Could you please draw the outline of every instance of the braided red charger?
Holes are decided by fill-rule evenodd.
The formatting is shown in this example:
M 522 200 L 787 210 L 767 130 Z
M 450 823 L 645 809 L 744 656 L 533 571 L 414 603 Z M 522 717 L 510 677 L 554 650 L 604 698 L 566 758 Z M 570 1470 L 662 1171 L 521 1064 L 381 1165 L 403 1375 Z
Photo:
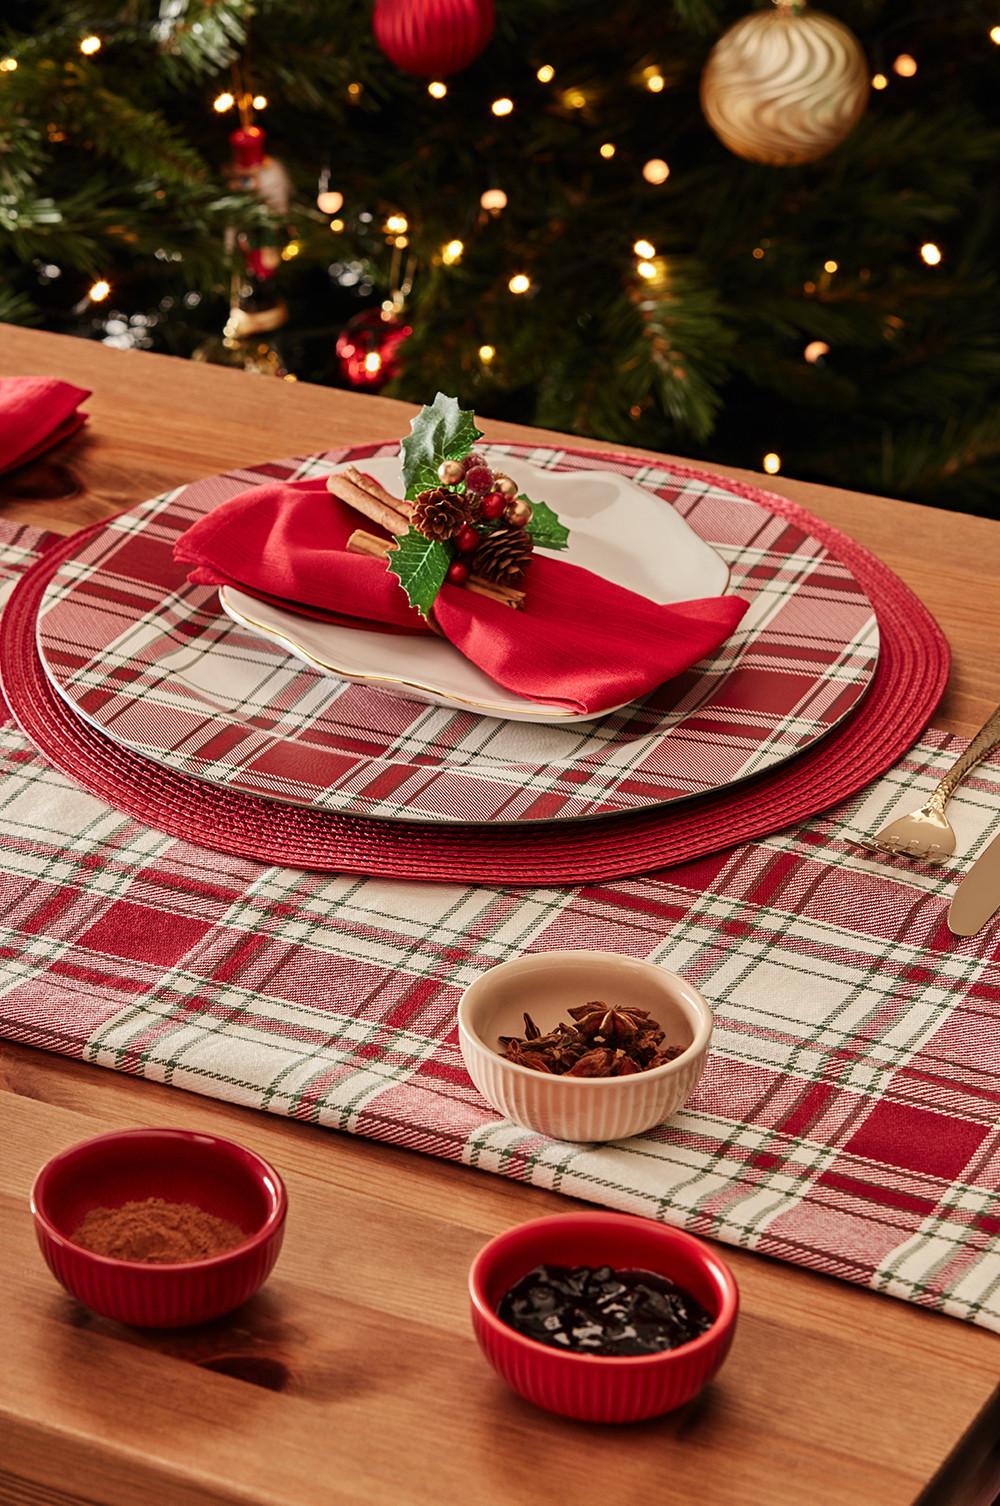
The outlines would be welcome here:
M 429 881 L 529 885 L 577 883 L 633 875 L 684 862 L 800 821 L 850 797 L 898 760 L 924 729 L 943 692 L 949 669 L 948 645 L 929 611 L 899 578 L 861 546 L 794 503 L 738 482 L 675 466 L 685 475 L 745 497 L 806 528 L 855 574 L 875 608 L 880 632 L 880 657 L 875 679 L 856 713 L 815 746 L 769 775 L 661 811 L 531 828 L 432 826 L 332 815 L 260 800 L 174 774 L 104 739 L 71 711 L 50 685 L 38 657 L 35 638 L 38 609 L 45 588 L 56 569 L 101 523 L 51 548 L 17 585 L 0 622 L 0 683 L 18 725 L 54 766 L 120 811 L 179 839 L 260 861 L 310 869 Z

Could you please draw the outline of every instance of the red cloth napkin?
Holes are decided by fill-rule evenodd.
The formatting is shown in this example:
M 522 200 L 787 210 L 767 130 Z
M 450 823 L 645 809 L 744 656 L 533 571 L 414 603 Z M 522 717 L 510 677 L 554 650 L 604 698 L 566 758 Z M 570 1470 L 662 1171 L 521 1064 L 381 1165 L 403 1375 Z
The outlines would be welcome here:
M 433 611 L 438 626 L 455 647 L 502 687 L 530 699 L 589 713 L 643 696 L 719 647 L 740 622 L 748 603 L 728 596 L 662 606 L 565 561 L 539 551 L 530 565 L 524 610 L 515 610 L 452 585 L 442 588 Z M 328 493 L 324 478 L 295 483 L 264 485 L 224 502 L 196 522 L 175 544 L 175 558 L 193 567 L 189 578 L 196 583 L 232 586 L 300 614 L 359 627 L 418 632 L 430 632 L 382 561 L 345 552 L 348 538 L 359 526 L 372 533 L 377 527 Z
M 32 377 L 0 378 L 0 474 L 28 463 L 50 447 L 78 431 L 86 421 L 87 415 L 77 412 L 79 405 L 90 396 L 90 392 L 54 378 Z

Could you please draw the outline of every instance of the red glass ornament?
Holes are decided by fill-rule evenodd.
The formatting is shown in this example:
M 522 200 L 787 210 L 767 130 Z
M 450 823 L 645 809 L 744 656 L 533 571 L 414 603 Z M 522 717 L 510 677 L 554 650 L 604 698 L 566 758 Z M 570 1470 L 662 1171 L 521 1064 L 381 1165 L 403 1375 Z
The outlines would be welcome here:
M 377 44 L 390 61 L 403 71 L 422 77 L 442 79 L 468 66 L 486 47 L 494 31 L 494 0 L 376 0 L 373 19 L 373 29 Z
M 483 517 L 491 521 L 499 520 L 504 514 L 508 499 L 500 493 L 493 492 L 485 497 L 481 505 L 481 512 Z
M 413 327 L 399 315 L 378 309 L 367 309 L 351 318 L 338 337 L 335 348 L 342 374 L 352 387 L 376 391 L 398 374 L 400 367 L 400 348 L 411 333 Z
M 480 536 L 476 529 L 467 525 L 460 530 L 455 539 L 456 546 L 461 553 L 470 553 L 477 548 L 480 541 Z
M 253 125 L 236 129 L 231 133 L 229 138 L 233 151 L 234 166 L 238 169 L 247 169 L 259 166 L 264 161 L 265 133 L 261 128 Z
M 470 573 L 468 566 L 461 561 L 455 560 L 449 567 L 447 573 L 447 578 L 450 583 L 457 585 L 463 585 L 468 581 Z

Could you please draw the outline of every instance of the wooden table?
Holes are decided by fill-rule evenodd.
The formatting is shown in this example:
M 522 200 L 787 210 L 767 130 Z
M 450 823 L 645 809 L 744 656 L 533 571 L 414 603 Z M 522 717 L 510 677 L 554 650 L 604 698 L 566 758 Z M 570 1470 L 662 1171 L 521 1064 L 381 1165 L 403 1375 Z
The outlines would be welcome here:
M 488 1237 L 520 1220 L 569 1207 L 565 1199 L 421 1156 L 221 1104 L 26 1049 L 5 1045 L 0 1056 L 0 1237 L 4 1276 L 0 1314 L 0 1495 L 2 1506 L 216 1506 L 537 1506 L 562 1498 L 576 1506 L 807 1506 L 933 1506 L 988 1503 L 997 1489 L 998 1342 L 983 1330 L 777 1262 L 726 1249 L 742 1290 L 743 1311 L 730 1361 L 704 1397 L 672 1417 L 622 1430 L 587 1428 L 540 1414 L 506 1391 L 481 1359 L 470 1332 L 464 1284 L 470 1258 Z M 51 1279 L 36 1251 L 26 1200 L 35 1169 L 60 1147 L 106 1129 L 142 1124 L 180 1124 L 228 1133 L 270 1157 L 287 1179 L 292 1209 L 284 1252 L 269 1286 L 236 1316 L 202 1330 L 158 1337 L 123 1330 L 78 1308 Z M 0 484 L 0 516 L 69 531 L 175 484 L 246 462 L 401 435 L 412 411 L 399 403 L 229 372 L 62 337 L 0 327 L 0 374 L 55 373 L 93 390 L 87 434 Z M 849 531 L 885 559 L 934 609 L 956 652 L 953 680 L 936 725 L 970 733 L 1000 698 L 1000 527 L 975 519 L 778 478 L 768 484 Z M 552 435 L 487 422 L 488 437 L 547 440 Z

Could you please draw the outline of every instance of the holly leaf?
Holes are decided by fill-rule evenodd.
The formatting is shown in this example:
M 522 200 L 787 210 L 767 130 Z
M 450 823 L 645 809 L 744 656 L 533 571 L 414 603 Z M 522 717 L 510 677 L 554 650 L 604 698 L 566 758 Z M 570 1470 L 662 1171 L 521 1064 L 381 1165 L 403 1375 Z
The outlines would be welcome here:
M 411 423 L 411 434 L 401 441 L 402 471 L 406 498 L 412 500 L 428 489 L 439 485 L 438 468 L 444 459 L 460 460 L 471 451 L 483 432 L 476 427 L 473 411 L 460 409 L 457 399 L 438 392 L 433 403 L 424 406 Z
M 427 618 L 444 581 L 452 557 L 442 542 L 428 539 L 411 527 L 388 556 L 389 570 L 398 580 L 413 607 Z
M 569 530 L 560 520 L 557 514 L 548 504 L 523 497 L 532 508 L 532 517 L 526 528 L 536 547 L 559 552 L 568 546 Z

